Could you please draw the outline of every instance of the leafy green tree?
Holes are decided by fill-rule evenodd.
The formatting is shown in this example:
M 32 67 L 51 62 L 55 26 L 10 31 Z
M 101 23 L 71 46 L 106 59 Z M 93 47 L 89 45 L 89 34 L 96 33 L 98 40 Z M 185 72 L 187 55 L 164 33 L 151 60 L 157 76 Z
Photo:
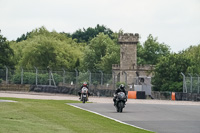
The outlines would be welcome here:
M 137 50 L 138 60 L 138 64 L 150 64 L 154 65 L 157 64 L 160 57 L 165 56 L 170 54 L 170 50 L 169 46 L 166 45 L 162 43 L 159 43 L 157 40 L 157 38 L 152 38 L 154 37 L 150 34 L 147 39 L 144 43 L 143 45 L 139 44 L 138 45 Z
M 105 56 L 101 58 L 101 62 L 100 63 L 96 65 L 98 69 L 102 70 L 107 73 L 111 73 L 112 69 L 112 64 L 119 64 L 120 62 L 120 46 L 116 44 L 112 43 L 109 43 L 111 44 L 107 46 L 106 52 Z
M 96 57 L 95 51 L 88 46 L 86 46 L 84 52 L 83 58 L 81 62 L 81 66 L 78 68 L 82 71 L 86 71 L 89 70 L 93 71 L 97 69 L 96 68 L 95 63 L 97 62 Z
M 189 59 L 190 58 L 192 60 L 192 64 L 188 69 L 189 72 L 191 73 L 195 73 L 200 74 L 200 66 L 199 68 L 200 64 L 200 44 L 196 46 L 191 46 L 187 49 L 184 51 L 183 52 L 186 57 L 187 55 Z
M 159 61 L 156 65 L 154 72 L 154 76 L 152 82 L 154 86 L 153 89 L 157 91 L 175 91 L 177 92 L 182 91 L 183 78 L 181 74 L 181 72 L 184 73 L 186 73 L 191 65 L 191 59 L 186 56 L 182 53 L 176 54 L 176 53 L 161 57 Z
M 87 71 L 88 68 L 91 71 L 103 70 L 104 72 L 108 72 L 110 73 L 112 69 L 112 64 L 118 64 L 119 62 L 120 57 L 119 52 L 119 45 L 115 44 L 113 40 L 107 35 L 106 35 L 103 33 L 99 33 L 99 35 L 91 40 L 89 44 L 86 48 L 84 52 L 83 60 L 82 65 L 82 69 Z
M 34 67 L 35 66 L 41 68 L 45 68 L 49 67 L 52 69 L 57 69 L 64 68 L 69 70 L 73 70 L 75 67 L 79 65 L 79 60 L 82 56 L 82 52 L 83 46 L 82 46 L 74 41 L 70 38 L 66 37 L 64 34 L 60 34 L 54 31 L 50 32 L 43 27 L 40 28 L 32 31 L 27 40 L 17 43 L 12 44 L 12 48 L 14 49 L 16 54 L 15 58 L 18 65 L 16 66 L 20 67 L 21 66 L 29 69 Z
M 14 63 L 13 64 L 12 58 L 14 55 L 14 53 L 12 49 L 9 44 L 9 43 L 6 38 L 1 35 L 0 36 L 0 68 L 5 67 L 3 66 L 8 66 L 13 67 Z
M 140 41 L 137 45 L 137 64 L 147 64 L 145 60 L 143 54 L 144 56 L 144 49 L 142 45 L 141 46 Z
M 80 29 L 73 33 L 71 36 L 73 39 L 77 39 L 78 42 L 89 42 L 92 38 L 96 37 L 99 33 L 103 33 L 107 35 L 112 38 L 112 35 L 113 31 L 108 28 L 106 28 L 103 24 L 102 26 L 98 24 L 97 25 L 95 28 L 88 27 L 90 28 L 84 29 L 83 27 L 83 30 Z
M 20 42 L 28 39 L 28 38 L 31 33 L 32 32 L 27 32 L 26 34 L 22 34 L 20 38 L 19 36 L 16 41 L 16 42 Z

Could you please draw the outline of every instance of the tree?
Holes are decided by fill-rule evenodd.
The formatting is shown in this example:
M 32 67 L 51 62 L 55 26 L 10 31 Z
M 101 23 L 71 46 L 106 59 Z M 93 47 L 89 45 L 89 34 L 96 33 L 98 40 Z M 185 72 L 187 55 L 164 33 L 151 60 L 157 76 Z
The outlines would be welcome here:
M 13 64 L 12 58 L 14 55 L 13 51 L 10 47 L 9 43 L 6 38 L 1 35 L 0 36 L 0 68 L 4 67 L 5 66 L 9 66 L 13 67 L 14 63 Z
M 142 45 L 141 46 L 140 41 L 137 45 L 137 64 L 147 64 L 144 57 L 144 49 Z
M 157 38 L 152 38 L 154 37 L 150 34 L 147 39 L 144 43 L 143 46 L 139 44 L 138 45 L 137 51 L 138 59 L 138 64 L 150 64 L 154 65 L 157 64 L 160 57 L 165 56 L 170 54 L 170 50 L 169 46 L 168 46 L 163 43 L 161 43 L 157 42 Z
M 26 34 L 22 34 L 21 37 L 17 38 L 16 42 L 20 42 L 28 39 L 28 38 L 31 33 L 32 32 L 27 32 Z
M 189 59 L 190 58 L 192 62 L 192 64 L 188 69 L 189 72 L 191 73 L 195 73 L 199 74 L 200 72 L 200 66 L 199 68 L 200 64 L 200 44 L 196 46 L 191 46 L 187 49 L 184 51 L 182 51 L 186 57 L 187 55 Z
M 119 45 L 115 44 L 113 40 L 107 35 L 106 35 L 103 33 L 99 33 L 99 35 L 91 40 L 89 44 L 86 48 L 84 52 L 84 55 L 82 64 L 82 68 L 83 70 L 87 70 L 88 69 L 92 71 L 103 70 L 104 72 L 108 72 L 110 73 L 112 69 L 112 64 L 118 64 L 119 62 L 120 57 L 119 52 Z
M 108 28 L 106 28 L 103 24 L 102 26 L 98 24 L 97 25 L 95 28 L 88 27 L 90 28 L 84 29 L 83 27 L 83 30 L 80 29 L 74 32 L 71 36 L 73 39 L 77 39 L 78 42 L 89 42 L 92 38 L 96 37 L 99 33 L 105 33 L 103 34 L 110 36 L 108 37 L 112 38 L 112 35 L 113 31 Z
M 16 54 L 15 58 L 18 64 L 17 65 L 19 68 L 20 66 L 31 69 L 35 66 L 43 69 L 49 67 L 52 69 L 57 69 L 64 68 L 70 70 L 74 70 L 75 67 L 79 65 L 79 59 L 81 58 L 82 54 L 82 46 L 78 44 L 70 38 L 66 37 L 64 34 L 60 34 L 54 31 L 50 32 L 43 27 L 40 28 L 32 31 L 27 40 L 18 43 L 12 44 L 13 50 L 14 48 Z
M 166 56 L 161 57 L 159 61 L 156 65 L 154 72 L 154 76 L 152 82 L 154 86 L 153 89 L 157 91 L 175 91 L 177 92 L 182 91 L 182 85 L 183 79 L 181 73 L 186 73 L 191 65 L 191 59 L 190 59 L 185 55 L 183 53 L 179 53 L 179 54 L 174 53 Z

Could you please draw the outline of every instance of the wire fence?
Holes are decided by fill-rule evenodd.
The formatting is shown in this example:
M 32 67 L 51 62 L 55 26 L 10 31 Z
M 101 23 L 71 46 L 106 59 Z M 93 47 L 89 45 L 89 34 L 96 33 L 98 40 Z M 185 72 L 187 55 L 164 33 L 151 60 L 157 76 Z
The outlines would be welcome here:
M 49 70 L 43 70 L 37 69 L 35 66 L 35 70 L 29 70 L 21 68 L 20 70 L 15 70 L 5 67 L 5 69 L 0 69 L 0 84 L 18 84 L 25 85 L 23 84 L 35 85 L 39 85 L 58 86 L 74 86 L 75 88 L 79 88 L 84 81 L 88 82 L 90 88 L 107 89 L 115 89 L 115 82 L 113 82 L 112 74 L 106 74 L 101 71 L 98 73 L 93 73 L 88 70 L 87 72 L 78 72 L 76 69 L 74 72 L 70 72 L 63 69 L 64 70 L 55 70 L 57 71 Z
M 189 73 L 186 77 L 183 73 L 181 73 L 183 77 L 183 93 L 198 93 L 199 95 L 200 91 L 200 78 L 198 74 L 193 75 L 193 76 L 190 74 Z
M 89 89 L 95 93 L 95 95 L 112 96 L 114 91 L 118 86 L 120 82 L 120 73 L 117 73 L 113 72 L 112 74 L 108 74 L 104 73 L 101 71 L 94 73 L 88 70 L 87 72 L 80 72 L 76 69 L 72 72 L 64 70 L 66 69 L 56 70 L 48 70 L 50 69 L 42 70 L 35 67 L 33 67 L 35 68 L 30 70 L 21 68 L 16 70 L 5 67 L 4 69 L 0 69 L 0 90 L 20 90 L 20 89 L 28 91 L 49 92 L 68 93 L 72 94 L 76 94 L 77 92 L 80 88 L 83 82 L 87 81 L 89 85 Z M 126 86 L 126 90 L 129 91 L 145 91 L 149 93 L 145 95 L 151 95 L 151 77 L 129 77 L 129 80 L 132 80 L 132 84 L 127 84 L 127 78 L 128 80 L 127 74 L 123 74 L 121 78 L 124 79 Z
M 117 82 L 119 82 L 119 79 L 115 73 L 110 74 L 106 74 L 101 71 L 97 72 L 98 73 L 93 73 L 88 70 L 87 72 L 80 72 L 75 69 L 75 71 L 73 72 L 67 71 L 63 69 L 54 71 L 52 70 L 43 70 L 35 68 L 31 70 L 21 68 L 20 70 L 16 70 L 5 67 L 4 69 L 0 69 L 0 86 L 2 89 L 2 84 L 7 85 L 17 85 L 19 86 L 14 86 L 20 88 L 21 86 L 20 85 L 32 85 L 39 86 L 37 85 L 57 86 L 61 86 L 72 87 L 76 89 L 80 88 L 81 84 L 85 81 L 89 83 L 89 88 L 94 90 L 97 89 L 101 90 L 104 89 L 115 90 Z M 183 93 L 195 93 L 199 94 L 200 92 L 200 78 L 198 74 L 193 75 L 189 74 L 186 77 L 182 72 L 183 80 Z M 153 91 L 155 92 L 150 92 L 152 96 L 156 99 L 165 99 L 167 100 L 171 98 L 171 92 L 157 92 Z M 127 91 L 132 90 L 134 85 L 128 85 L 127 87 Z M 133 81 L 137 85 L 140 80 L 139 78 L 134 78 Z M 150 84 L 152 83 L 146 83 L 149 80 L 145 80 L 145 83 L 151 85 Z M 127 76 L 123 78 L 127 79 Z M 126 79 L 125 82 L 127 81 Z

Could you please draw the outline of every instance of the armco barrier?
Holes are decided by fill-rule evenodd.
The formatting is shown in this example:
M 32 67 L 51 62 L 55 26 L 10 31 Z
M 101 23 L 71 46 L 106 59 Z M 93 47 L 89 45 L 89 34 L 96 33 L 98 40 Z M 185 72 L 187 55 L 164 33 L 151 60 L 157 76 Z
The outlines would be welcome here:
M 128 91 L 128 99 L 137 99 L 137 92 L 135 91 Z
M 146 99 L 145 92 L 146 91 L 128 91 L 128 99 Z
M 172 92 L 171 100 L 174 100 L 181 101 L 179 100 L 184 101 L 200 101 L 200 94 L 196 93 L 188 93 L 176 92 Z
M 137 99 L 146 99 L 145 92 L 146 91 L 137 91 Z

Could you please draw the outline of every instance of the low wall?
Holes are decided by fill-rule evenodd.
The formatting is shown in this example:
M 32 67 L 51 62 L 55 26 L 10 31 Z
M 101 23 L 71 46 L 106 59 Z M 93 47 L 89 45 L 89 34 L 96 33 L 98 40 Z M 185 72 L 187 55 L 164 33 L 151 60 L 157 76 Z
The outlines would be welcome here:
M 89 85 L 90 90 L 91 89 L 95 89 L 93 90 L 97 89 L 101 90 L 104 89 L 109 90 L 113 90 L 113 88 L 114 88 L 112 84 L 106 84 L 102 85 L 98 84 L 100 85 Z M 75 84 L 71 85 L 72 84 L 68 84 L 64 83 L 66 84 L 61 83 L 60 82 L 58 86 L 62 86 L 65 87 L 63 86 L 68 87 L 75 88 L 76 85 Z M 78 87 L 79 89 L 81 85 L 79 85 Z
M 30 85 L 26 85 L 16 84 L 0 84 L 0 90 L 3 91 L 29 91 L 30 89 Z
M 174 99 L 172 96 L 172 99 L 177 100 L 190 101 L 200 101 L 200 94 L 194 93 L 186 93 L 178 92 L 174 92 L 175 96 L 174 94 Z
M 78 95 L 78 93 L 79 89 L 71 88 L 72 87 L 60 86 L 55 86 L 57 87 L 45 85 L 41 85 L 35 86 L 37 85 L 31 85 L 30 87 L 30 91 L 39 92 L 57 93 L 61 93 L 68 94 Z M 113 97 L 114 91 L 116 90 L 104 89 L 89 89 L 89 90 L 91 94 L 91 95 L 96 96 L 102 96 L 109 97 Z

